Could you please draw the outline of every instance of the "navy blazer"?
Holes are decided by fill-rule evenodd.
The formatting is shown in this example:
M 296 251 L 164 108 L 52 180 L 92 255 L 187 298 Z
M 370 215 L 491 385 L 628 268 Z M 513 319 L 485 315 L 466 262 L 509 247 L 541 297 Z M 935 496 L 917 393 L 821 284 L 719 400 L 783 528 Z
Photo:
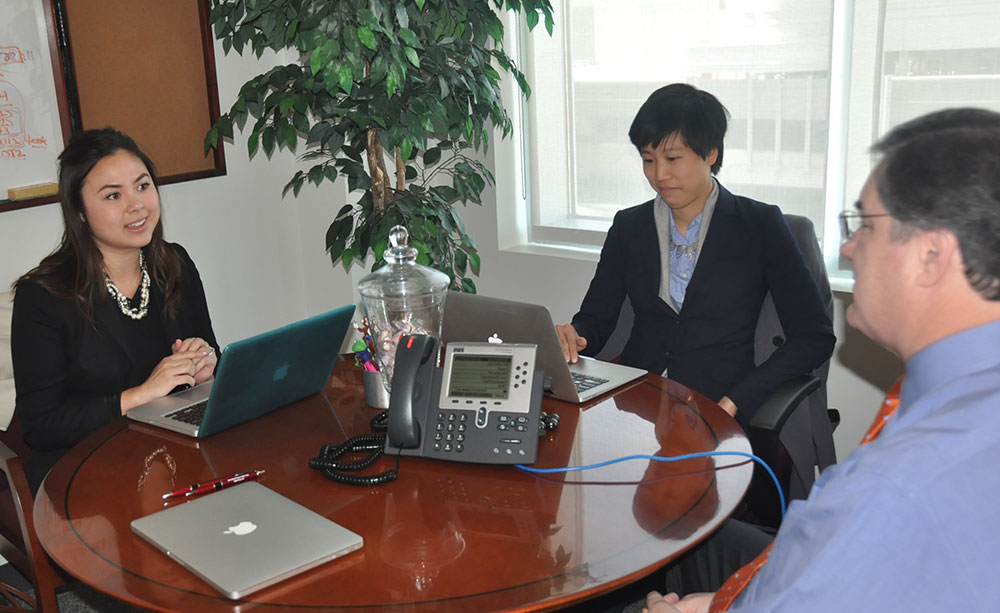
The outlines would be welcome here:
M 24 427 L 25 442 L 31 450 L 28 469 L 29 482 L 34 491 L 50 468 L 70 448 L 96 429 L 121 415 L 120 392 L 143 383 L 150 373 L 131 373 L 132 359 L 128 352 L 121 312 L 116 302 L 110 299 L 99 300 L 94 306 L 93 323 L 81 314 L 74 300 L 56 298 L 36 284 L 22 282 L 16 287 L 11 326 L 11 345 L 16 391 L 16 412 Z M 182 296 L 175 319 L 163 319 L 167 340 L 201 337 L 219 352 L 211 324 L 203 287 L 197 269 L 185 250 L 174 243 L 180 259 Z M 153 307 L 163 305 L 163 295 L 154 282 L 151 286 L 151 306 L 149 316 L 162 316 L 162 310 Z M 170 354 L 171 347 L 163 347 L 163 358 Z
M 594 277 L 572 324 L 588 343 L 584 355 L 596 355 L 614 330 L 624 298 L 628 296 L 636 313 L 633 326 L 620 361 L 658 374 L 667 369 L 667 376 L 717 401 L 727 395 L 738 407 L 737 417 L 744 425 L 771 392 L 783 382 L 811 371 L 830 358 L 835 342 L 831 320 L 797 244 L 778 207 L 731 194 L 720 183 L 718 200 L 679 314 L 659 297 L 661 262 L 652 201 L 618 212 L 609 230 Z M 754 366 L 754 332 L 764 298 L 770 290 L 787 340 L 761 366 Z

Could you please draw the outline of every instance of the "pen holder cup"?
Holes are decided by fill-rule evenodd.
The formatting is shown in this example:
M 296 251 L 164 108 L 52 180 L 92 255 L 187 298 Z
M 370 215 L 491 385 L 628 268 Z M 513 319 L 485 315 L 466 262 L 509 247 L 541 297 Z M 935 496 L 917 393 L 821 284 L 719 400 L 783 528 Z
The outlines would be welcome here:
M 381 372 L 372 372 L 366 371 L 363 373 L 364 379 L 364 385 L 366 401 L 367 405 L 372 408 L 383 409 L 387 409 L 389 405 L 390 396 L 384 385 Z

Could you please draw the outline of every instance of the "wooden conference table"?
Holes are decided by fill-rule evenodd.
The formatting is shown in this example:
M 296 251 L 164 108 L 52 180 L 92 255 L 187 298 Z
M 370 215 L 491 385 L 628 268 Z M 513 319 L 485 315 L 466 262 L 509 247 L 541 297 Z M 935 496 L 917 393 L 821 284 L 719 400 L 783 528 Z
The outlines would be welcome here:
M 700 540 L 728 516 L 742 498 L 753 472 L 749 460 L 733 456 L 669 463 L 635 460 L 587 471 L 538 476 L 513 468 L 402 457 L 398 481 L 378 487 L 355 487 L 333 483 L 307 465 L 323 445 L 368 430 L 374 411 L 365 405 L 360 372 L 344 359 L 339 361 L 324 392 L 207 439 L 198 441 L 123 419 L 108 424 L 80 443 L 51 470 L 36 498 L 33 518 L 43 547 L 58 565 L 84 582 L 119 599 L 148 609 L 182 611 L 375 610 L 438 611 L 549 610 L 564 607 L 625 585 L 661 567 Z M 261 483 L 363 536 L 363 549 L 237 601 L 231 601 L 131 532 L 129 521 L 165 508 L 160 495 L 183 485 L 231 473 L 265 468 Z M 582 406 L 546 399 L 543 410 L 561 415 L 559 427 L 539 441 L 538 468 L 591 464 L 633 454 L 675 455 L 705 450 L 751 451 L 741 428 L 713 402 L 681 385 L 653 375 Z M 395 465 L 396 458 L 384 457 L 372 468 L 380 472 Z

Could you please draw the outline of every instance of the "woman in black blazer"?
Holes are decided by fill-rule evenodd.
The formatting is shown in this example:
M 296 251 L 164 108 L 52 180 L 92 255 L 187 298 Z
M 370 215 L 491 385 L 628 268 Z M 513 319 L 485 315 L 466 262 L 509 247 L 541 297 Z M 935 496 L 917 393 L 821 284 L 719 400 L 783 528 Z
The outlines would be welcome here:
M 16 392 L 16 415 L 23 421 L 25 442 L 31 450 L 28 466 L 29 483 L 35 492 L 49 469 L 72 445 L 129 409 L 170 393 L 176 386 L 200 384 L 213 376 L 218 350 L 201 281 L 193 262 L 181 246 L 164 242 L 155 170 L 151 161 L 129 137 L 110 128 L 77 132 L 59 158 L 59 184 L 64 233 L 59 247 L 15 283 L 11 344 Z

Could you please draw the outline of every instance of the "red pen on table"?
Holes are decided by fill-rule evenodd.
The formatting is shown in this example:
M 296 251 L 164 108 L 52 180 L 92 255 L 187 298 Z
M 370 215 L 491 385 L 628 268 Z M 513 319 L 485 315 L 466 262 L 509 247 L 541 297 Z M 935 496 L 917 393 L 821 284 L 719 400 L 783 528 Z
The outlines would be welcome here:
M 161 499 L 166 499 L 178 497 L 186 497 L 223 489 L 227 488 L 245 481 L 255 479 L 265 472 L 263 469 L 246 472 L 233 474 L 223 477 L 216 478 L 209 481 L 198 483 L 164 494 Z

